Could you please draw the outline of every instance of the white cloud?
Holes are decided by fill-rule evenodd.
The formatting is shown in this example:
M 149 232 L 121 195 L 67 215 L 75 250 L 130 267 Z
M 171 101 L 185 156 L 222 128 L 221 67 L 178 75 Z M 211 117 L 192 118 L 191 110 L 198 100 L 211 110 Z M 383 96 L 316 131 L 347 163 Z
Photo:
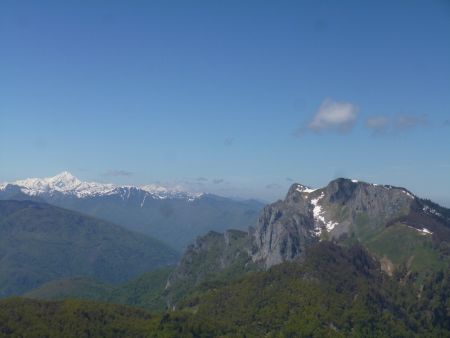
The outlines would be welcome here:
M 307 131 L 319 132 L 331 130 L 342 132 L 347 132 L 352 129 L 357 119 L 358 109 L 355 105 L 349 102 L 340 102 L 327 98 L 322 103 L 310 122 L 305 127 L 301 128 L 298 132 L 300 135 Z

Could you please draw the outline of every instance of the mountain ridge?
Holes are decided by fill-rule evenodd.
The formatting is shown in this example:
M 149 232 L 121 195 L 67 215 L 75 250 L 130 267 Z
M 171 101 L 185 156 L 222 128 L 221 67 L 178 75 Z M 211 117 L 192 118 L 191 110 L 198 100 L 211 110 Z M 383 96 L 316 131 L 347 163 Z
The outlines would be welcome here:
M 203 234 L 210 230 L 221 231 L 231 228 L 246 229 L 256 221 L 259 211 L 264 205 L 254 200 L 237 201 L 229 198 L 207 193 L 192 193 L 183 191 L 179 189 L 171 190 L 165 187 L 148 185 L 143 187 L 123 186 L 96 183 L 82 182 L 66 171 L 58 176 L 45 179 L 31 179 L 19 182 L 22 186 L 12 184 L 4 185 L 0 190 L 0 199 L 29 200 L 43 202 L 68 209 L 73 210 L 118 224 L 130 230 L 154 237 L 179 251 L 181 251 L 198 236 Z

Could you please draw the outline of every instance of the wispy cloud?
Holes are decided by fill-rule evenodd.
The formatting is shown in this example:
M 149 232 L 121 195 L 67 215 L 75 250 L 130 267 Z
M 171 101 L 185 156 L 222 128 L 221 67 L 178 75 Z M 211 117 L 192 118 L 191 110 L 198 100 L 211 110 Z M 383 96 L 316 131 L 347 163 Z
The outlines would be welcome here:
M 291 182 L 295 181 L 291 178 L 289 177 L 284 178 L 287 180 L 285 181 Z
M 227 146 L 232 146 L 234 142 L 235 139 L 232 137 L 228 137 L 224 139 L 224 145 Z
M 428 120 L 426 114 L 417 115 L 411 114 L 402 114 L 395 117 L 390 117 L 386 115 L 381 115 L 370 117 L 366 120 L 365 127 L 372 131 L 374 135 L 382 135 L 390 133 L 401 132 L 420 127 L 428 126 Z
M 270 183 L 272 184 L 267 184 L 266 187 L 266 189 L 280 189 L 281 187 L 281 185 L 276 183 Z
M 326 131 L 337 131 L 342 133 L 349 132 L 353 127 L 356 121 L 358 113 L 358 109 L 357 106 L 349 102 L 335 101 L 330 98 L 326 98 L 321 104 L 310 121 L 304 126 L 299 129 L 296 133 L 297 136 L 301 136 L 310 131 L 318 133 Z
M 428 116 L 424 114 L 420 115 L 413 115 L 403 114 L 398 117 L 395 126 L 398 130 L 406 130 L 417 127 L 422 126 L 424 126 L 428 124 L 427 117 Z
M 212 182 L 215 184 L 220 184 L 224 182 L 224 179 L 214 179 Z
M 109 170 L 102 175 L 105 176 L 110 176 L 117 177 L 121 176 L 128 177 L 133 175 L 133 173 L 129 171 L 123 170 Z
M 450 127 L 450 119 L 448 119 L 444 121 L 443 124 L 445 127 Z
M 390 120 L 391 119 L 386 116 L 372 116 L 367 119 L 365 124 L 368 129 L 372 130 L 374 134 L 378 135 L 386 133 L 388 129 L 391 122 Z
M 208 179 L 204 177 L 199 177 L 195 180 L 199 182 L 204 182 L 208 181 Z

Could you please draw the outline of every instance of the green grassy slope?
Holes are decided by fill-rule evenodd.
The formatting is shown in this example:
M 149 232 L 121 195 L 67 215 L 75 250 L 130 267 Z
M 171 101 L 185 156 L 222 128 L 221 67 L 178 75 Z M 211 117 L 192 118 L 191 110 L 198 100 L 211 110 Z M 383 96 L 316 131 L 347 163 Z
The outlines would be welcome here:
M 448 263 L 440 254 L 438 249 L 433 246 L 431 235 L 424 234 L 414 229 L 402 224 L 395 224 L 384 229 L 384 230 L 365 242 L 365 244 L 370 251 L 374 253 L 380 258 L 386 257 L 397 266 L 405 265 L 407 269 L 413 272 L 425 274 L 447 267 Z
M 419 222 L 411 222 L 406 218 L 402 221 L 398 221 L 381 227 L 372 225 L 376 220 L 370 220 L 366 213 L 359 213 L 356 218 L 356 222 L 352 225 L 350 233 L 341 237 L 339 242 L 345 245 L 350 245 L 359 242 L 383 264 L 383 268 L 390 274 L 400 270 L 404 270 L 408 272 L 416 274 L 419 282 L 429 275 L 433 272 L 450 267 L 450 252 L 446 234 L 447 229 L 444 223 L 435 228 L 439 233 L 433 235 L 422 232 L 420 226 L 430 228 L 422 224 L 419 217 Z M 413 223 L 417 228 L 413 227 L 407 223 Z M 429 218 L 424 221 L 431 221 Z

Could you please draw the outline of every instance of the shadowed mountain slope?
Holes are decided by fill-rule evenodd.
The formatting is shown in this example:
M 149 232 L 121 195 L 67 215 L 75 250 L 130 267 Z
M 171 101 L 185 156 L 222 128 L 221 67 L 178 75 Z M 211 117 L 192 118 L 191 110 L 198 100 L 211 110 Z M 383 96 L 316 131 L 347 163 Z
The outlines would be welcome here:
M 105 282 L 117 283 L 125 281 L 142 273 L 160 267 L 175 264 L 179 255 L 173 250 L 157 240 L 127 230 L 114 224 L 50 205 L 28 201 L 0 201 L 0 296 L 19 294 L 36 287 L 48 281 L 68 276 L 89 276 Z

